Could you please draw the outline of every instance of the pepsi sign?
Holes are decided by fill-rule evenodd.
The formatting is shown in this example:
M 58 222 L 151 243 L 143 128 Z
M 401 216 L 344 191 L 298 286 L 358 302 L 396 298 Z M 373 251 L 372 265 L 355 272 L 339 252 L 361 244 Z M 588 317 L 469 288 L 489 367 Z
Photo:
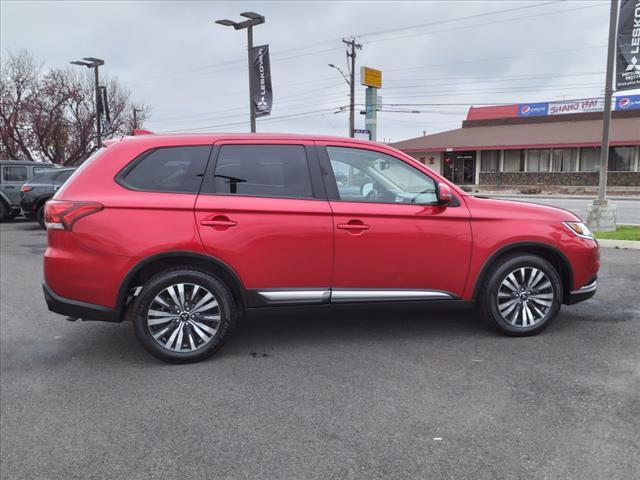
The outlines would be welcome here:
M 615 109 L 616 111 L 625 110 L 633 110 L 640 109 L 640 95 L 630 95 L 624 96 L 616 97 Z
M 544 116 L 548 115 L 549 103 L 534 103 L 532 104 L 520 104 L 518 110 L 518 116 L 521 117 L 540 116 Z

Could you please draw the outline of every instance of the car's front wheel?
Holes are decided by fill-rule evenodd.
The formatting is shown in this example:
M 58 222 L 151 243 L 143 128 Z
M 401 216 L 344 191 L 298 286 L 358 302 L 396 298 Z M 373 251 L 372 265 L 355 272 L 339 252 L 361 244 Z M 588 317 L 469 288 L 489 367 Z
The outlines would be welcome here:
M 528 254 L 514 254 L 503 259 L 489 270 L 478 299 L 480 308 L 485 318 L 493 325 L 505 334 L 512 336 L 524 336 L 537 334 L 549 326 L 559 313 L 562 297 L 562 283 L 558 273 L 552 264 L 539 256 Z
M 195 270 L 177 269 L 156 275 L 144 286 L 134 301 L 132 308 L 134 329 L 137 337 L 148 352 L 162 360 L 173 363 L 188 363 L 195 362 L 208 358 L 222 346 L 234 326 L 236 312 L 232 296 L 224 284 L 210 274 Z

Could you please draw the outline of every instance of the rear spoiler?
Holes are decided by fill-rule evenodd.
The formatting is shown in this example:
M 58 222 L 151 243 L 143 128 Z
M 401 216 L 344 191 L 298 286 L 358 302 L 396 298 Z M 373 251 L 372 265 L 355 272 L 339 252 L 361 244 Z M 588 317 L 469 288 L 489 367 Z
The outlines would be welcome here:
M 124 135 L 117 138 L 116 138 L 105 140 L 102 143 L 105 148 L 110 146 L 120 141 L 126 137 Z M 140 129 L 134 129 L 131 136 L 151 135 L 155 133 L 153 132 L 148 130 Z

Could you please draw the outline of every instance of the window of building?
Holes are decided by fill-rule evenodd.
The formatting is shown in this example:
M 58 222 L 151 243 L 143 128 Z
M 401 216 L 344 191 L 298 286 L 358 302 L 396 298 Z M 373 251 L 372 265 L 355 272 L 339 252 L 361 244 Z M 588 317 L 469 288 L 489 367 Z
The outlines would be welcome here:
M 369 150 L 338 147 L 327 147 L 327 150 L 341 200 L 366 202 L 430 204 L 437 202 L 436 185 L 433 179 L 402 161 L 391 156 Z
M 187 193 L 198 193 L 211 149 L 211 146 L 185 146 L 181 147 L 170 147 L 154 149 L 144 154 L 128 166 L 119 176 L 118 181 L 125 187 L 137 190 L 164 192 Z
M 503 171 L 508 172 L 519 172 L 524 171 L 525 150 L 505 150 L 504 152 Z
M 579 170 L 585 172 L 593 172 L 599 170 L 600 161 L 600 157 L 601 147 L 582 147 L 580 150 L 580 159 Z
M 215 193 L 257 196 L 276 197 L 313 198 L 313 193 L 305 149 L 302 145 L 226 145 L 221 147 L 215 170 Z
M 527 172 L 547 172 L 549 171 L 551 155 L 551 150 L 547 149 L 533 149 L 527 151 Z
M 3 180 L 9 182 L 27 181 L 27 166 L 7 166 L 3 168 Z
M 632 171 L 634 164 L 636 147 L 611 147 L 609 151 L 608 168 L 611 171 Z
M 577 159 L 577 148 L 568 148 L 566 149 L 554 149 L 552 152 L 552 168 L 554 172 L 571 172 L 576 171 Z
M 485 150 L 481 152 L 481 172 L 497 172 L 499 169 L 500 154 L 500 150 Z

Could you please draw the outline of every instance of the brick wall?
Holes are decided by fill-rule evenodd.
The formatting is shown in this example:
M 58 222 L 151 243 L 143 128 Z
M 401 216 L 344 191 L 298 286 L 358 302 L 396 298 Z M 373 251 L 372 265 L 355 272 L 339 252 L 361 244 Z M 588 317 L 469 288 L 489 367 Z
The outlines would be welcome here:
M 533 186 L 537 185 L 560 186 L 598 186 L 598 172 L 531 172 L 527 173 L 523 172 L 481 172 L 479 181 L 480 185 L 519 186 Z M 640 186 L 640 172 L 608 172 L 607 183 L 610 186 Z

